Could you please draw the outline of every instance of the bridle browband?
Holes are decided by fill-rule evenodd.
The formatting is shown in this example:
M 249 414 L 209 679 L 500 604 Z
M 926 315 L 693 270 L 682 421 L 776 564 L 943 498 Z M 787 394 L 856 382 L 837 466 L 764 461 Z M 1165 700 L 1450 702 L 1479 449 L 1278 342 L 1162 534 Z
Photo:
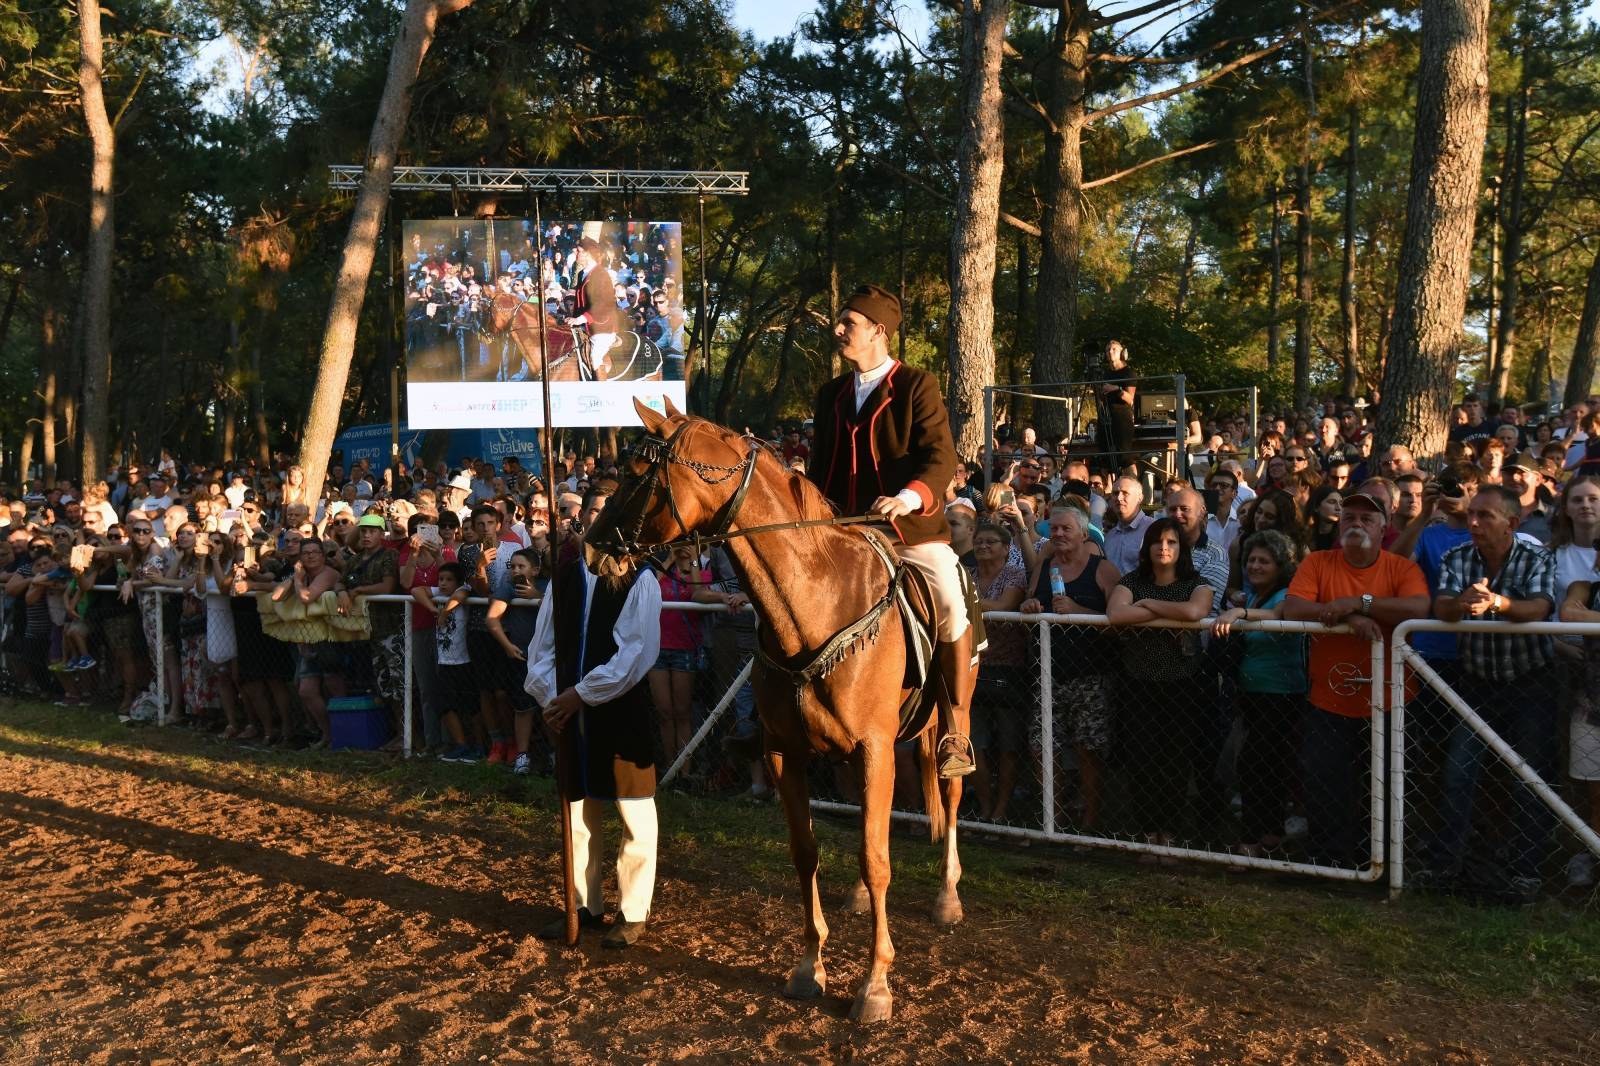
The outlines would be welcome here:
M 822 526 L 838 526 L 883 521 L 879 515 L 843 516 L 776 523 L 731 530 L 752 484 L 758 458 L 765 446 L 750 434 L 743 437 L 750 449 L 738 463 L 726 465 L 708 463 L 683 456 L 678 451 L 679 440 L 697 421 L 689 418 L 665 439 L 649 431 L 632 452 L 632 458 L 649 464 L 644 474 L 638 475 L 613 504 L 625 510 L 637 505 L 637 513 L 625 531 L 619 526 L 618 552 L 627 556 L 640 556 L 654 550 L 690 547 L 699 555 L 703 547 L 757 534 Z M 720 485 L 739 475 L 739 481 L 732 495 L 719 509 L 709 533 L 694 532 L 683 518 L 672 491 L 669 471 L 674 465 L 693 471 L 705 485 Z M 663 544 L 643 545 L 638 540 L 646 520 L 665 507 L 684 536 Z M 659 485 L 663 499 L 652 508 L 649 504 Z

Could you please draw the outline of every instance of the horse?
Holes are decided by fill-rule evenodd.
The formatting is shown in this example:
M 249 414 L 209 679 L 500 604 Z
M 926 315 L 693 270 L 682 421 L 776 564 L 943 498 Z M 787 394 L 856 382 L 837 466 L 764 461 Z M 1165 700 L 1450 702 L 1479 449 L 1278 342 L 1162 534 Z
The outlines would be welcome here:
M 861 878 L 851 896 L 851 909 L 872 915 L 873 936 L 870 968 L 853 1001 L 850 1017 L 862 1022 L 886 1021 L 893 1011 L 888 975 L 894 955 L 885 900 L 890 876 L 889 837 L 896 739 L 902 735 L 902 706 L 914 706 L 923 795 L 933 842 L 943 841 L 942 884 L 932 913 L 936 924 L 950 926 L 962 920 L 955 827 L 962 780 L 938 778 L 935 762 L 941 715 L 929 713 L 943 692 L 936 680 L 919 691 L 906 688 L 908 644 L 896 591 L 904 575 L 885 536 L 863 524 L 843 524 L 816 486 L 788 469 L 765 445 L 698 417 L 683 415 L 668 399 L 664 416 L 634 401 L 647 436 L 627 459 L 623 482 L 585 539 L 589 545 L 612 556 L 637 558 L 650 548 L 700 537 L 725 541 L 736 571 L 762 622 L 752 679 L 764 732 L 764 759 L 782 800 L 802 901 L 805 946 L 783 989 L 789 998 L 819 998 L 827 989 L 823 950 L 828 934 L 818 890 L 818 848 L 810 812 L 807 764 L 814 754 L 849 761 L 862 784 Z
M 551 347 L 550 381 L 639 380 L 661 380 L 664 362 L 660 349 L 654 342 L 634 331 L 620 332 L 605 361 L 606 365 L 597 368 L 592 361 L 587 343 L 575 329 L 558 324 L 552 315 L 545 311 L 545 334 Z M 508 334 L 517 345 L 527 368 L 525 380 L 539 380 L 541 375 L 539 311 L 532 303 L 522 301 L 508 293 L 498 293 L 491 302 L 490 331 L 497 335 Z
M 545 315 L 545 334 L 550 347 L 549 378 L 552 382 L 589 380 L 593 377 L 570 329 L 558 325 L 550 314 L 531 302 L 525 302 L 510 293 L 500 292 L 493 297 L 490 307 L 490 331 L 496 335 L 509 335 L 520 353 L 525 365 L 525 380 L 541 380 L 544 368 L 541 352 L 540 312 Z

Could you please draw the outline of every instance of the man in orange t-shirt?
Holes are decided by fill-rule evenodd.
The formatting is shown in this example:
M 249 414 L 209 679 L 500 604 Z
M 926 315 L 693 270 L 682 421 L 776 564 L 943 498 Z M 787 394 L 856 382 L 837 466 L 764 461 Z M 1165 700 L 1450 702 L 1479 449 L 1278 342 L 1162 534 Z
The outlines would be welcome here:
M 1361 799 L 1370 793 L 1365 784 L 1370 758 L 1371 683 L 1361 680 L 1371 675 L 1371 642 L 1389 637 L 1400 622 L 1429 615 L 1430 601 L 1427 582 L 1419 567 L 1411 560 L 1382 550 L 1382 536 L 1388 520 L 1386 500 L 1358 491 L 1342 499 L 1338 548 L 1312 553 L 1294 574 L 1283 605 L 1284 619 L 1348 626 L 1354 634 L 1312 637 L 1309 702 L 1303 727 L 1302 772 L 1313 859 L 1359 865 L 1368 848 L 1369 819 Z

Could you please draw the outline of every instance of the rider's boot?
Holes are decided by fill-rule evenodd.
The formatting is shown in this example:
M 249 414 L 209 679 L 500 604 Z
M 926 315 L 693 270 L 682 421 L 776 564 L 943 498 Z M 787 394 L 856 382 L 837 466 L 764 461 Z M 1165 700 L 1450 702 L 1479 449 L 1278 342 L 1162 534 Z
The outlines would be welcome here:
M 935 662 L 944 686 L 946 698 L 939 701 L 941 736 L 936 755 L 939 778 L 951 778 L 964 776 L 975 771 L 975 755 L 969 735 L 970 725 L 970 701 L 976 679 L 977 665 L 973 646 L 974 630 L 970 625 L 954 642 L 941 642 L 937 645 Z

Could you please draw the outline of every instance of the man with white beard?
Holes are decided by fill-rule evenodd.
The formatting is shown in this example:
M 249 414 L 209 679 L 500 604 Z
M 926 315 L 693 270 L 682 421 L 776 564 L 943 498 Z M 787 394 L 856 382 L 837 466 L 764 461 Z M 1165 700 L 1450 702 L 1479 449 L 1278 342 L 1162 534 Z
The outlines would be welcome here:
M 1353 634 L 1317 636 L 1312 639 L 1308 701 L 1302 738 L 1302 776 L 1313 860 L 1355 866 L 1369 854 L 1368 819 L 1362 799 L 1369 795 L 1370 737 L 1372 640 L 1387 639 L 1401 621 L 1428 616 L 1430 608 L 1429 588 L 1421 570 L 1411 559 L 1382 550 L 1382 536 L 1388 519 L 1386 500 L 1357 491 L 1342 499 L 1337 548 L 1311 553 L 1294 574 L 1283 605 L 1284 619 L 1348 626 Z M 1386 707 L 1390 696 L 1386 678 L 1380 693 Z

